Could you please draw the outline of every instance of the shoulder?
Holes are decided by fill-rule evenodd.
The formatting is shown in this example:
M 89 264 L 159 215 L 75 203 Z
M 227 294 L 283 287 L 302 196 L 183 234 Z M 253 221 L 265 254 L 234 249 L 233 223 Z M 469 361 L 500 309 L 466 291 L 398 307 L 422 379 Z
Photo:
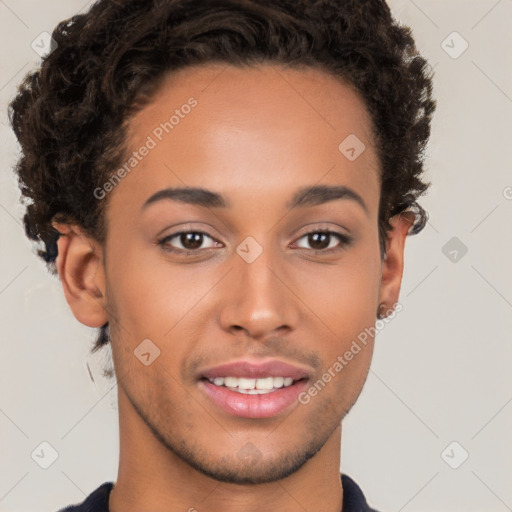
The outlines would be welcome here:
M 60 512 L 108 512 L 109 497 L 113 486 L 113 482 L 105 482 L 90 494 L 82 503 L 75 505 L 70 505 L 58 511 Z
M 363 492 L 356 482 L 347 475 L 343 474 L 341 476 L 343 491 L 343 507 L 342 512 L 378 512 L 378 511 L 370 507 L 367 502 Z

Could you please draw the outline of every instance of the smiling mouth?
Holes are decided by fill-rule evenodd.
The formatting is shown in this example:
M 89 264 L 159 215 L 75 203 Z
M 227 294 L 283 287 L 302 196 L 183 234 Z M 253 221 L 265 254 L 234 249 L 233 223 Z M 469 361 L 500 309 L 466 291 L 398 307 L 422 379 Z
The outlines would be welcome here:
M 290 376 L 275 376 L 247 377 L 223 376 L 215 375 L 201 378 L 199 382 L 201 391 L 211 400 L 213 405 L 231 416 L 255 419 L 270 418 L 283 413 L 298 404 L 298 397 L 307 387 L 308 378 L 297 375 L 296 379 Z

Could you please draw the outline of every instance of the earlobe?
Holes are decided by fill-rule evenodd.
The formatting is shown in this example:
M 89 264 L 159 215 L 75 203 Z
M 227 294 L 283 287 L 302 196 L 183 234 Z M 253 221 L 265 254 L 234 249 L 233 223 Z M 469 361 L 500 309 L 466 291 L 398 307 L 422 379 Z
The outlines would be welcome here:
M 389 219 L 392 228 L 388 233 L 388 239 L 386 243 L 386 252 L 382 264 L 381 282 L 379 296 L 379 304 L 383 304 L 382 308 L 383 312 L 393 309 L 394 304 L 398 301 L 404 265 L 404 254 L 405 242 L 407 234 L 414 221 L 414 212 L 403 212 Z
M 67 302 L 78 321 L 85 325 L 92 327 L 100 327 L 108 321 L 106 313 L 105 278 L 102 249 L 100 244 L 85 233 L 78 226 L 53 222 L 53 227 L 61 234 L 57 242 L 58 246 L 57 268 Z

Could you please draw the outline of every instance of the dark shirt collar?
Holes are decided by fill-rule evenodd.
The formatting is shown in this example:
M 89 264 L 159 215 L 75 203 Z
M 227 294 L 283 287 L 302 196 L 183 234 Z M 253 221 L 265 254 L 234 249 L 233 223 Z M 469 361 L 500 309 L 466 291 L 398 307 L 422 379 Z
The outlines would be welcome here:
M 88 496 L 80 505 L 72 505 L 60 510 L 60 512 L 109 512 L 108 506 L 110 493 L 113 487 L 113 482 L 105 482 Z M 341 475 L 343 491 L 343 512 L 378 512 L 369 507 L 362 491 L 355 481 L 346 475 Z

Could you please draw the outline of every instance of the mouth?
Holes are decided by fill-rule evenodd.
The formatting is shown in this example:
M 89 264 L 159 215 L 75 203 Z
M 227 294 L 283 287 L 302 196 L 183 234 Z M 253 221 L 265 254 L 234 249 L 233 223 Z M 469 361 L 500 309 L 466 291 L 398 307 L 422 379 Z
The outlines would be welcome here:
M 256 419 L 257 418 L 270 418 L 282 414 L 298 404 L 298 396 L 306 389 L 308 379 L 295 380 L 288 378 L 285 385 L 283 377 L 271 377 L 256 379 L 228 377 L 219 377 L 212 380 L 203 378 L 199 383 L 202 390 L 216 407 L 231 416 Z M 269 386 L 269 389 L 259 389 L 255 386 L 258 382 L 260 386 Z M 282 382 L 282 386 L 278 387 Z M 231 384 L 239 384 L 235 386 Z
M 280 361 L 272 361 L 260 364 L 243 361 L 224 365 L 204 371 L 199 378 L 199 386 L 215 407 L 232 416 L 247 418 L 269 418 L 282 414 L 298 404 L 298 396 L 306 388 L 309 377 L 309 372 L 305 370 Z

